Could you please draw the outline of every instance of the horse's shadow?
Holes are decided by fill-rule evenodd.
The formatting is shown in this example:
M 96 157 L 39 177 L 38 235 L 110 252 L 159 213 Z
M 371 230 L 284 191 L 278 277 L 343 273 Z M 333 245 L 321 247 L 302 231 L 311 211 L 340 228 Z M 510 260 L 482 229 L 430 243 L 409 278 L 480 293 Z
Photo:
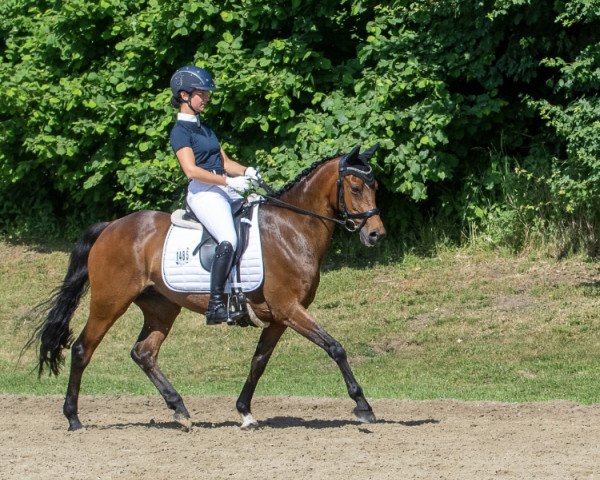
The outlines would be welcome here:
M 407 427 L 417 427 L 428 424 L 437 424 L 441 421 L 432 418 L 417 420 L 404 421 L 383 419 L 377 420 L 375 424 L 366 424 L 356 420 L 347 420 L 335 419 L 329 420 L 317 419 L 307 420 L 301 417 L 279 416 L 269 418 L 259 421 L 259 429 L 270 429 L 302 428 L 318 430 L 327 429 L 334 429 L 347 426 L 354 426 L 361 427 L 360 430 L 365 433 L 371 433 L 368 427 L 372 425 L 381 424 L 395 425 Z M 165 422 L 152 421 L 148 422 L 119 423 L 100 426 L 88 426 L 87 429 L 94 430 L 126 429 L 139 427 L 172 430 L 184 430 L 178 423 L 173 421 Z M 233 427 L 239 427 L 241 423 L 233 421 L 225 421 L 221 422 L 193 422 L 193 428 L 206 430 Z
M 300 417 L 281 416 L 269 418 L 259 422 L 260 426 L 278 429 L 292 428 L 301 427 L 309 429 L 324 429 L 337 428 L 347 426 L 357 426 L 365 428 L 374 424 L 369 424 L 354 420 L 347 420 L 335 419 L 329 420 L 317 419 L 307 420 Z M 439 420 L 429 419 L 410 421 L 400 421 L 396 420 L 378 419 L 375 424 L 393 424 L 403 426 L 418 426 L 430 423 L 439 423 Z

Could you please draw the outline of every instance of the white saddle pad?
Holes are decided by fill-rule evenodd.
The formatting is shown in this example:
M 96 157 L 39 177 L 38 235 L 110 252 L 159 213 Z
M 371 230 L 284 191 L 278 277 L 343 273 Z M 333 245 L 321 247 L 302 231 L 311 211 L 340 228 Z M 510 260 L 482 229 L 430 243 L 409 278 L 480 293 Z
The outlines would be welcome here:
M 194 252 L 202 237 L 202 229 L 183 228 L 179 226 L 171 225 L 166 237 L 163 250 L 162 266 L 163 280 L 169 289 L 180 292 L 210 292 L 210 272 L 204 269 L 200 263 L 199 251 Z M 258 288 L 263 283 L 263 265 L 262 252 L 258 219 L 258 204 L 253 209 L 249 234 L 249 243 L 241 261 L 241 287 L 243 292 L 249 292 Z M 225 287 L 226 292 L 231 291 L 231 286 L 239 286 L 228 281 Z M 234 266 L 230 278 L 236 278 Z

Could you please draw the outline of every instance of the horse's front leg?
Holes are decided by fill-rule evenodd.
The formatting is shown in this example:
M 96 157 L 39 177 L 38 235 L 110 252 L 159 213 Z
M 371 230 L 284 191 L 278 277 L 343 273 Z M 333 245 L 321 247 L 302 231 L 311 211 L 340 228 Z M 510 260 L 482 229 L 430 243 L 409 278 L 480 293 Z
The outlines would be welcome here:
M 286 328 L 284 325 L 276 324 L 272 324 L 267 328 L 263 329 L 255 352 L 251 364 L 251 369 L 241 393 L 236 403 L 236 407 L 242 418 L 241 429 L 250 429 L 258 426 L 251 413 L 251 402 L 257 384 L 264 371 L 274 349 Z
M 365 398 L 362 389 L 356 380 L 348 363 L 346 353 L 342 345 L 317 324 L 303 306 L 297 304 L 287 316 L 286 324 L 291 328 L 310 340 L 325 350 L 328 354 L 337 364 L 340 369 L 346 384 L 349 396 L 357 403 L 354 412 L 358 420 L 365 423 L 374 423 L 376 419 L 371 407 Z

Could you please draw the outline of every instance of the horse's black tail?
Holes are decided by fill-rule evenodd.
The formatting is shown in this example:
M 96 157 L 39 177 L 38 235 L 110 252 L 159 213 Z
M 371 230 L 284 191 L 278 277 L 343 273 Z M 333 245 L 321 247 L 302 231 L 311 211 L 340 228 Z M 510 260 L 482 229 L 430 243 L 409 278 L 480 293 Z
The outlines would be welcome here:
M 61 285 L 56 289 L 48 300 L 39 305 L 34 309 L 35 315 L 44 318 L 41 322 L 24 348 L 24 351 L 38 339 L 40 343 L 38 355 L 38 376 L 42 376 L 45 364 L 53 375 L 58 375 L 64 362 L 63 349 L 69 348 L 72 342 L 72 332 L 69 326 L 70 322 L 83 294 L 88 290 L 88 258 L 91 247 L 109 223 L 103 222 L 90 227 L 76 244 L 71 253 L 67 273 Z

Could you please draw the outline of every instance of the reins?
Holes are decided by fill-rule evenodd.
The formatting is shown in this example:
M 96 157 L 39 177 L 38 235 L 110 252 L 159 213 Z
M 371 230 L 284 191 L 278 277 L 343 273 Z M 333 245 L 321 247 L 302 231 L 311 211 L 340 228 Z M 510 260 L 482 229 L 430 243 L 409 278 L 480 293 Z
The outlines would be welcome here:
M 253 180 L 258 186 L 267 192 L 267 195 L 261 195 L 262 199 L 255 203 L 269 203 L 275 206 L 288 209 L 297 213 L 332 222 L 342 226 L 348 231 L 353 232 L 360 230 L 371 216 L 379 214 L 379 208 L 374 208 L 367 211 L 353 214 L 348 212 L 343 193 L 343 177 L 350 174 L 357 176 L 368 184 L 372 184 L 374 182 L 371 169 L 366 172 L 355 168 L 342 166 L 340 163 L 339 172 L 337 183 L 338 208 L 341 205 L 342 218 L 335 218 L 326 216 L 300 208 L 287 202 L 285 202 L 274 196 L 274 190 L 260 178 Z M 360 219 L 364 220 L 358 225 L 351 219 Z
M 261 195 L 262 199 L 257 203 L 269 203 L 276 206 L 294 211 L 294 212 L 317 218 L 324 220 L 330 221 L 343 226 L 348 229 L 345 221 L 341 219 L 330 217 L 324 216 L 295 206 L 270 195 Z M 351 221 L 352 225 L 355 224 Z

